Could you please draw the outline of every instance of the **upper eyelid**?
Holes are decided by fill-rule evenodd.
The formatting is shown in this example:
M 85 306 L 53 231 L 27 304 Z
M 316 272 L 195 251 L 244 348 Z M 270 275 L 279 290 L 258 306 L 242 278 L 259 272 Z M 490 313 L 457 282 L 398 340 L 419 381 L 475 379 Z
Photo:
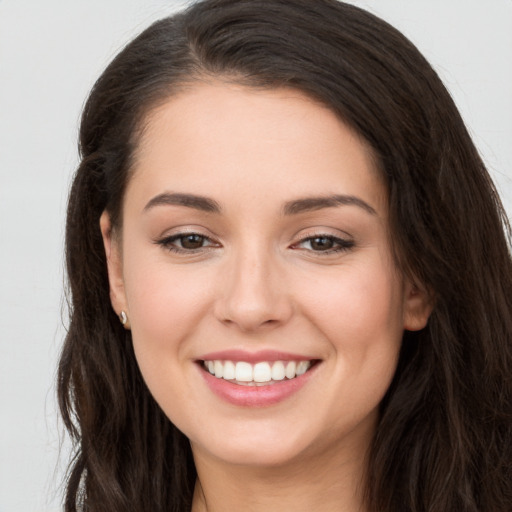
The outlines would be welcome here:
M 295 245 L 310 239 L 321 237 L 331 238 L 345 242 L 355 243 L 354 237 L 347 232 L 336 229 L 337 233 L 331 232 L 335 229 L 319 228 L 320 229 L 305 230 L 301 233 L 300 231 L 290 238 L 288 243 L 291 245 Z M 197 235 L 202 237 L 210 242 L 218 245 L 222 245 L 219 239 L 220 237 L 210 233 L 206 233 L 205 231 L 210 231 L 192 225 L 190 228 L 185 227 L 175 228 L 179 230 L 172 232 L 153 238 L 155 243 L 160 243 L 174 239 L 174 240 L 191 235 Z
M 303 237 L 302 237 L 296 242 L 291 245 L 296 245 L 301 243 L 319 238 L 325 238 L 330 239 L 336 242 L 342 242 L 345 244 L 356 244 L 352 238 L 346 238 L 338 236 L 322 233 L 317 234 Z
M 175 254 L 177 256 L 187 256 L 191 257 L 194 255 L 203 254 L 217 248 L 221 247 L 220 244 L 210 237 L 194 231 L 190 231 L 188 232 L 180 232 L 161 237 L 153 241 L 154 244 L 165 250 Z M 206 240 L 208 244 L 195 248 L 187 248 L 182 246 L 182 243 L 177 243 L 180 239 L 191 235 L 197 235 Z
M 208 229 L 202 226 L 190 225 L 191 226 L 183 225 L 161 231 L 162 234 L 156 236 L 154 240 L 160 240 L 173 237 L 177 237 L 195 234 L 211 239 L 217 239 L 218 237 Z
M 212 243 L 213 244 L 219 244 L 212 236 L 203 234 L 203 233 L 195 231 L 181 231 L 179 232 L 167 235 L 163 235 L 155 240 L 156 243 L 162 243 L 180 239 L 180 238 L 195 235 L 199 236 Z
M 319 227 L 315 229 L 316 228 L 302 230 L 298 231 L 290 240 L 291 243 L 295 240 L 301 241 L 301 240 L 313 238 L 318 237 L 326 237 L 335 238 L 347 241 L 354 241 L 354 237 L 350 233 L 334 228 Z
M 173 238 L 176 239 L 182 237 L 190 236 L 192 235 L 196 235 L 206 239 L 213 239 L 212 235 L 207 235 L 201 232 L 197 231 L 179 231 L 181 232 L 172 233 L 167 235 L 163 235 L 160 239 L 169 239 Z
M 290 247 L 299 249 L 300 245 L 318 238 L 326 238 L 332 240 L 336 247 L 323 251 L 316 251 L 305 249 L 309 252 L 312 252 L 319 255 L 323 254 L 326 255 L 350 249 L 357 245 L 354 239 L 355 238 L 345 232 L 341 232 L 340 234 L 333 234 L 332 231 L 324 228 L 324 229 L 315 230 L 310 232 L 303 233 L 295 239 L 297 241 L 291 241 Z

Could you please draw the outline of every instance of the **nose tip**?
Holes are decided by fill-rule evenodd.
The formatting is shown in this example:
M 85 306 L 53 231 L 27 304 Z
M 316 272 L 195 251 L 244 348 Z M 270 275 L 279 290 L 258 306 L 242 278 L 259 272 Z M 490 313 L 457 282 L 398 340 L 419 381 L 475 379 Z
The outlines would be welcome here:
M 216 315 L 219 321 L 226 325 L 236 327 L 243 332 L 251 332 L 274 328 L 287 322 L 293 313 L 293 308 L 287 289 L 284 285 L 283 280 L 277 269 L 270 271 L 269 267 L 258 264 L 249 265 L 243 264 L 232 267 L 228 277 L 224 280 L 220 297 L 216 304 Z

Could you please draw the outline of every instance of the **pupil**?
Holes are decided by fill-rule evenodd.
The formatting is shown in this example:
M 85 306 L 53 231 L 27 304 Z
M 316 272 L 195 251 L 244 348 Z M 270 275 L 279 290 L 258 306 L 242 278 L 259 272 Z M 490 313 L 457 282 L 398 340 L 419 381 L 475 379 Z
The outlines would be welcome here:
M 184 237 L 182 237 L 181 242 L 183 248 L 190 249 L 196 249 L 201 247 L 203 243 L 204 239 L 205 238 L 199 235 L 192 234 Z
M 331 239 L 324 237 L 318 237 L 313 239 L 312 238 L 311 244 L 312 248 L 316 250 L 327 250 L 332 248 L 333 246 L 333 242 Z

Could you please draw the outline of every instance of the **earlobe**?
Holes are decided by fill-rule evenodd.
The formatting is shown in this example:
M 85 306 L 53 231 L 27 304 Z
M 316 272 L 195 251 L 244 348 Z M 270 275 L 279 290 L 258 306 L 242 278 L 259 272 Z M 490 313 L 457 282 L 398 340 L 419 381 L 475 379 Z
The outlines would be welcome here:
M 113 234 L 109 213 L 104 211 L 100 218 L 100 226 L 106 257 L 107 267 L 109 282 L 111 303 L 114 310 L 119 317 L 121 312 L 125 312 L 125 316 L 128 310 L 125 292 L 123 275 L 122 270 L 122 260 L 121 249 L 118 242 Z M 122 325 L 127 327 L 126 323 Z
M 404 296 L 404 330 L 417 331 L 423 329 L 427 324 L 434 305 L 433 295 L 427 288 L 422 285 L 408 281 L 405 285 Z

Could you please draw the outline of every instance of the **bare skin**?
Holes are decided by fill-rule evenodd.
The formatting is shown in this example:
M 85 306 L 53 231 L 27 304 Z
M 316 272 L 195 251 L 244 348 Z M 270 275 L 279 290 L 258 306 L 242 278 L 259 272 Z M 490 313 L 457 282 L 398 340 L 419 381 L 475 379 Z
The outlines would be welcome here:
M 170 420 L 190 439 L 199 477 L 192 511 L 327 511 L 363 512 L 364 460 L 376 426 L 378 407 L 393 377 L 404 329 L 414 330 L 423 328 L 431 311 L 427 293 L 398 273 L 391 254 L 386 192 L 367 145 L 329 110 L 294 90 L 257 90 L 217 82 L 198 84 L 171 99 L 149 115 L 124 200 L 122 236 L 112 237 L 108 215 L 102 215 L 101 226 L 108 259 L 112 304 L 116 312 L 127 312 L 138 364 L 150 391 Z M 271 402 L 255 405 L 220 395 L 216 388 L 247 391 L 240 381 L 226 383 L 206 369 L 210 353 L 225 351 L 259 358 L 258 354 L 279 352 L 279 359 L 302 358 L 313 363 L 295 389 Z M 264 383 L 280 387 L 286 381 Z
M 301 457 L 285 466 L 255 468 L 250 466 L 225 464 L 218 460 L 210 460 L 207 455 L 195 451 L 196 455 L 195 459 L 199 477 L 195 490 L 192 512 L 221 512 L 237 510 L 279 512 L 285 510 L 293 510 L 297 512 L 309 512 L 313 510 L 328 512 L 364 512 L 362 484 L 364 480 L 364 459 L 360 456 L 367 443 L 367 436 L 374 430 L 374 425 L 368 425 L 368 433 L 361 435 L 347 436 L 337 451 L 337 455 L 318 453 L 306 465 Z

